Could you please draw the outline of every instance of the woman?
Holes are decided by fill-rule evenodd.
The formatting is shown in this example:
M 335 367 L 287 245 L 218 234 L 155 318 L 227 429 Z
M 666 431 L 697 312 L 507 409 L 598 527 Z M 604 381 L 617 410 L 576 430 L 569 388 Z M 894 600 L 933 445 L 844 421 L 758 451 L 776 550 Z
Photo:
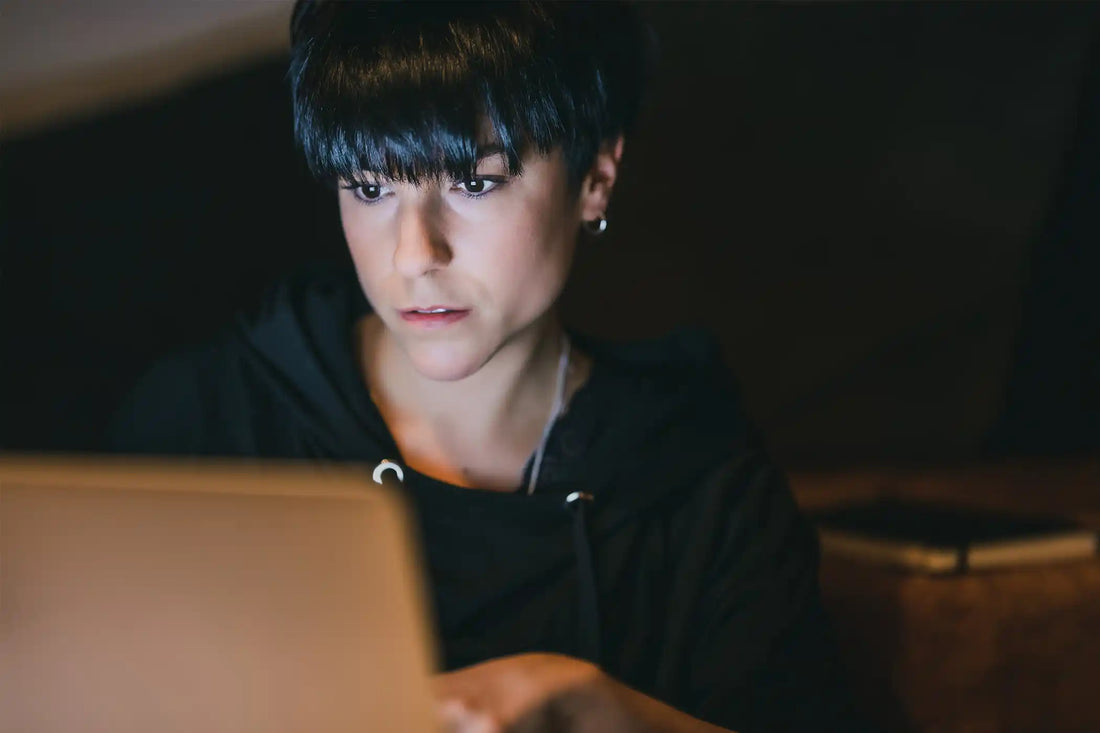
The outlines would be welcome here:
M 650 56 L 650 36 L 631 7 L 615 3 L 351 3 L 298 1 L 293 14 L 291 81 L 297 139 L 315 176 L 334 187 L 354 269 L 306 271 L 275 289 L 258 313 L 242 318 L 216 342 L 163 362 L 152 369 L 117 416 L 114 447 L 124 451 L 299 458 L 392 463 L 419 512 L 447 672 L 437 680 L 441 713 L 458 730 L 850 730 L 854 727 L 818 597 L 814 538 L 746 420 L 712 338 L 688 331 L 634 344 L 607 344 L 562 325 L 556 306 L 579 241 L 602 234 L 627 135 L 639 107 Z

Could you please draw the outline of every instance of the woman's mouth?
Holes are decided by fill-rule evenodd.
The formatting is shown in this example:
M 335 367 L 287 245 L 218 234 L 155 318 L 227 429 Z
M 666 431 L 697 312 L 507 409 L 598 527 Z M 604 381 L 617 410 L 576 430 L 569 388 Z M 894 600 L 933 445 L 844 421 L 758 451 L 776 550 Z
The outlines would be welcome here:
M 403 320 L 408 323 L 423 327 L 442 327 L 460 321 L 470 313 L 470 309 L 466 309 L 437 305 L 412 308 L 399 311 Z

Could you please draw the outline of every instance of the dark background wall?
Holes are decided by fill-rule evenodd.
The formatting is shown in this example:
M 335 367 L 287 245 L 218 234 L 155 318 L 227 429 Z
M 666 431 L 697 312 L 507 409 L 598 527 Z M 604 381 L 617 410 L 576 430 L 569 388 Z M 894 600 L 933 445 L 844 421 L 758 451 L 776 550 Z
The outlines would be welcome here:
M 606 236 L 583 250 L 565 300 L 566 317 L 596 333 L 623 338 L 659 333 L 686 321 L 716 330 L 755 415 L 781 459 L 789 464 L 953 461 L 999 452 L 1089 452 L 1100 446 L 1100 359 L 1095 197 L 1100 159 L 1097 5 L 1048 3 L 646 4 L 662 41 L 663 68 L 637 135 L 630 141 Z M 334 200 L 309 179 L 292 145 L 284 59 L 272 57 L 89 119 L 43 127 L 0 141 L 2 357 L 2 445 L 11 448 L 83 449 L 94 446 L 104 420 L 127 386 L 158 354 L 210 335 L 234 310 L 252 304 L 273 280 L 307 260 L 345 258 Z

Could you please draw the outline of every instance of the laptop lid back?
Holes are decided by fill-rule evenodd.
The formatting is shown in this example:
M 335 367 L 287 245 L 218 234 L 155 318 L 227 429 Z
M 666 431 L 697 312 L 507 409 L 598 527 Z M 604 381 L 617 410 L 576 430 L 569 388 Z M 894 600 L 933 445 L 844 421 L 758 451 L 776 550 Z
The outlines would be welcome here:
M 410 519 L 397 492 L 372 482 L 369 467 L 339 468 L 284 464 L 0 456 L 0 733 L 197 731 L 227 733 L 298 731 L 435 731 L 430 679 L 435 659 Z

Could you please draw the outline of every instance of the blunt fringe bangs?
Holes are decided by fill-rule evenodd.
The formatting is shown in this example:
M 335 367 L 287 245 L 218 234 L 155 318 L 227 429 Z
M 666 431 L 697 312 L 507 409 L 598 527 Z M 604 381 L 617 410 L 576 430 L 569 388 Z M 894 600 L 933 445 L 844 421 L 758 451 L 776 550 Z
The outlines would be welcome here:
M 572 186 L 579 186 L 603 141 L 630 131 L 653 67 L 655 44 L 651 31 L 631 5 L 619 2 L 344 2 L 337 0 L 297 0 L 291 22 L 292 53 L 289 74 L 293 104 L 295 137 L 314 176 L 331 186 L 341 181 L 363 183 L 364 172 L 414 184 L 446 176 L 452 179 L 470 178 L 487 146 L 499 146 L 513 175 L 522 172 L 521 159 L 532 149 L 544 154 L 562 146 Z

